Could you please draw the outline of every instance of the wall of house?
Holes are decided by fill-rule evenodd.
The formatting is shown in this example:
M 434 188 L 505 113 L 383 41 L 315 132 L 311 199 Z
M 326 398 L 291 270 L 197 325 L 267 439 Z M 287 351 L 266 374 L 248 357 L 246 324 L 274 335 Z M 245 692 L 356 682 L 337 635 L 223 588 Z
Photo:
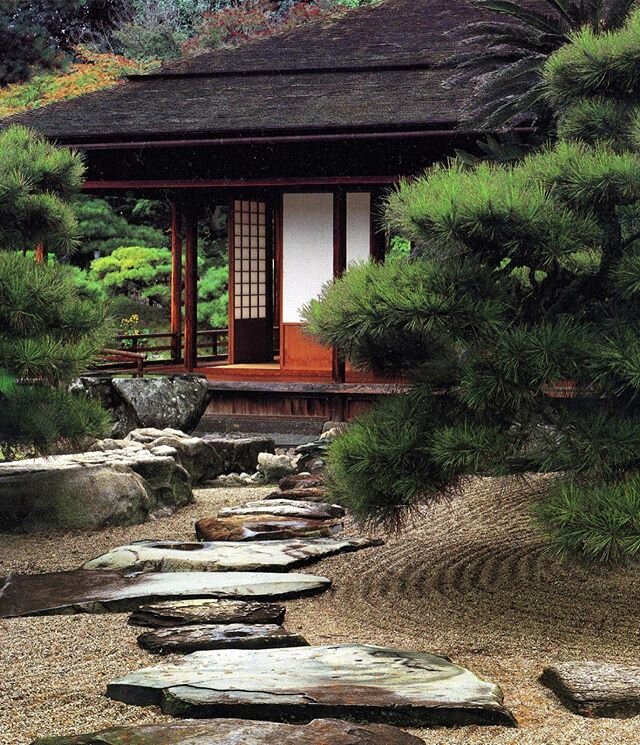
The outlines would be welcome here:
M 282 297 L 281 366 L 288 370 L 315 370 L 319 372 L 332 369 L 332 351 L 319 345 L 303 333 L 300 310 L 303 305 L 319 295 L 323 285 L 333 278 L 333 194 L 328 192 L 306 193 L 287 193 L 283 195 L 282 258 Z M 347 195 L 347 264 L 368 258 L 370 254 L 370 212 L 371 198 L 369 193 L 352 192 Z

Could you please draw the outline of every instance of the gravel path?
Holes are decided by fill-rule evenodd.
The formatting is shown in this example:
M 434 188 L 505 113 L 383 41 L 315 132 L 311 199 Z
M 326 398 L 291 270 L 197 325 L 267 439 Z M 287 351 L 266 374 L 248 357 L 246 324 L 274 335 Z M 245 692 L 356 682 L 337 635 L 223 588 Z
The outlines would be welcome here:
M 613 745 L 637 743 L 640 718 L 624 720 L 590 720 L 568 713 L 536 679 L 547 663 L 581 658 L 636 664 L 640 638 L 640 586 L 637 569 L 607 571 L 563 566 L 544 555 L 540 538 L 530 529 L 528 506 L 543 484 L 542 479 L 527 485 L 487 479 L 470 481 L 462 495 L 429 511 L 401 536 L 387 537 L 387 546 L 325 560 L 305 570 L 333 578 L 334 589 L 320 597 L 288 602 L 287 628 L 303 634 L 313 644 L 361 642 L 445 653 L 503 687 L 506 702 L 521 723 L 518 730 L 472 727 L 455 730 L 414 731 L 429 744 L 462 744 Z M 44 617 L 0 621 L 0 745 L 27 745 L 35 736 L 80 732 L 121 724 L 167 720 L 157 710 L 125 706 L 102 696 L 107 681 L 156 660 L 138 648 L 134 639 L 141 630 L 126 626 L 126 614 Z M 0 576 L 11 571 L 33 572 L 70 569 L 116 545 L 143 538 L 191 538 L 194 521 L 221 508 L 265 495 L 270 488 L 198 490 L 196 504 L 173 516 L 147 525 L 93 533 L 26 536 L 0 535 Z

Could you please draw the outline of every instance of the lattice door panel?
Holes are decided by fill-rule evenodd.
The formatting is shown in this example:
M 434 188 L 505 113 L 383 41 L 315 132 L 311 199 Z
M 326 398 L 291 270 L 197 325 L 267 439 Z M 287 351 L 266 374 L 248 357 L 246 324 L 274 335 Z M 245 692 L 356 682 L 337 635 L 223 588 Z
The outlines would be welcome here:
M 234 341 L 232 362 L 244 362 L 267 361 L 273 357 L 272 346 L 273 291 L 272 284 L 272 240 L 271 217 L 267 202 L 248 199 L 233 199 L 230 242 L 232 291 L 232 321 Z

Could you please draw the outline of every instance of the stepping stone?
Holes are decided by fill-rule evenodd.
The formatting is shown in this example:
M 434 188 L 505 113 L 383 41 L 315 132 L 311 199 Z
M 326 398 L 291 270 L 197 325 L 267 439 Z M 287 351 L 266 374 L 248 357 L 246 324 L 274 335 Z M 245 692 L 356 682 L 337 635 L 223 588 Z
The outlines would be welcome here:
M 263 649 L 267 648 L 308 646 L 308 642 L 301 635 L 287 632 L 282 626 L 271 624 L 254 625 L 232 624 L 222 626 L 209 624 L 160 629 L 142 634 L 137 639 L 139 646 L 151 652 L 162 654 L 177 653 L 190 653 L 203 650 L 232 649 Z
M 272 515 L 248 515 L 242 516 L 215 518 L 203 518 L 195 524 L 196 535 L 199 540 L 212 541 L 235 541 L 280 540 L 299 537 L 328 537 L 339 533 L 343 528 L 343 523 L 340 519 L 324 520 L 311 520 L 303 518 L 291 518 Z
M 116 548 L 101 556 L 86 562 L 82 568 L 88 570 L 124 570 L 143 572 L 165 572 L 169 573 L 198 571 L 215 572 L 285 571 L 290 568 L 298 567 L 335 554 L 360 550 L 381 544 L 380 539 L 356 538 L 312 538 L 281 541 L 179 543 L 170 541 L 142 541 Z
M 321 474 L 300 473 L 298 474 L 291 474 L 282 478 L 279 483 L 279 488 L 283 491 L 294 489 L 302 489 L 319 487 L 323 487 L 326 482 L 325 477 Z
M 293 501 L 300 500 L 310 502 L 326 503 L 328 496 L 328 492 L 326 488 L 318 487 L 294 488 L 284 491 L 275 491 L 269 494 L 264 498 L 268 500 L 280 499 L 284 498 Z
M 0 580 L 0 618 L 48 614 L 123 612 L 133 610 L 143 603 L 167 599 L 215 597 L 276 599 L 305 596 L 326 590 L 332 584 L 327 578 L 304 574 L 225 572 L 214 573 L 206 572 L 180 573 L 144 573 L 140 574 L 99 571 L 77 570 L 35 575 L 12 575 Z
M 152 605 L 143 605 L 133 612 L 129 619 L 129 625 L 147 626 L 161 628 L 187 625 L 244 623 L 252 625 L 259 624 L 282 624 L 285 614 L 284 606 L 273 604 L 241 601 L 210 599 L 188 599 L 190 600 L 168 601 Z
M 557 694 L 564 704 L 575 713 L 589 717 L 630 717 L 640 714 L 640 667 L 592 662 L 568 662 L 545 668 L 540 680 Z
M 365 745 L 425 745 L 423 740 L 388 725 L 354 725 L 347 722 L 334 720 L 315 720 L 304 726 L 258 721 L 245 721 L 237 719 L 220 719 L 213 721 L 195 721 L 116 728 L 79 736 L 45 738 L 36 740 L 32 745 L 275 745 Z
M 136 671 L 107 685 L 107 695 L 116 700 L 138 705 L 159 705 L 164 713 L 185 718 L 210 718 L 228 715 L 293 722 L 328 717 L 370 722 L 382 721 L 407 726 L 452 726 L 468 724 L 516 725 L 513 716 L 503 705 L 501 689 L 441 657 L 422 653 L 401 651 L 366 645 L 337 645 L 288 649 L 211 651 L 194 653 L 176 661 Z
M 218 517 L 225 517 L 251 515 L 279 515 L 277 516 L 325 520 L 343 517 L 346 511 L 341 506 L 324 503 L 317 503 L 309 501 L 302 501 L 283 499 L 272 499 L 249 502 L 241 506 L 224 509 L 218 512 Z

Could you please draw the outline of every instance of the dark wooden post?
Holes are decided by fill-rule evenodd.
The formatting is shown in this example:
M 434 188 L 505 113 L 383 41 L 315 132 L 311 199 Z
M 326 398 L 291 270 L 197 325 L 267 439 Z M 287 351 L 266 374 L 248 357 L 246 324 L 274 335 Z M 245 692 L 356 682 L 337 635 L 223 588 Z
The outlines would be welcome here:
M 177 203 L 171 202 L 171 285 L 170 314 L 171 352 L 172 362 L 177 363 L 181 358 L 182 312 L 182 249 L 181 216 Z
M 374 191 L 371 195 L 370 239 L 370 253 L 372 260 L 378 263 L 384 263 L 387 244 L 387 236 L 382 219 L 382 193 L 379 191 Z
M 334 190 L 333 208 L 333 279 L 339 278 L 346 271 L 347 253 L 347 201 L 346 194 L 342 189 Z M 333 350 L 332 369 L 333 381 L 339 383 L 345 383 L 345 363 L 335 346 Z
M 186 372 L 192 372 L 197 366 L 197 213 L 195 207 L 189 206 L 183 210 L 183 221 L 185 233 L 185 277 L 184 338 L 184 364 Z

